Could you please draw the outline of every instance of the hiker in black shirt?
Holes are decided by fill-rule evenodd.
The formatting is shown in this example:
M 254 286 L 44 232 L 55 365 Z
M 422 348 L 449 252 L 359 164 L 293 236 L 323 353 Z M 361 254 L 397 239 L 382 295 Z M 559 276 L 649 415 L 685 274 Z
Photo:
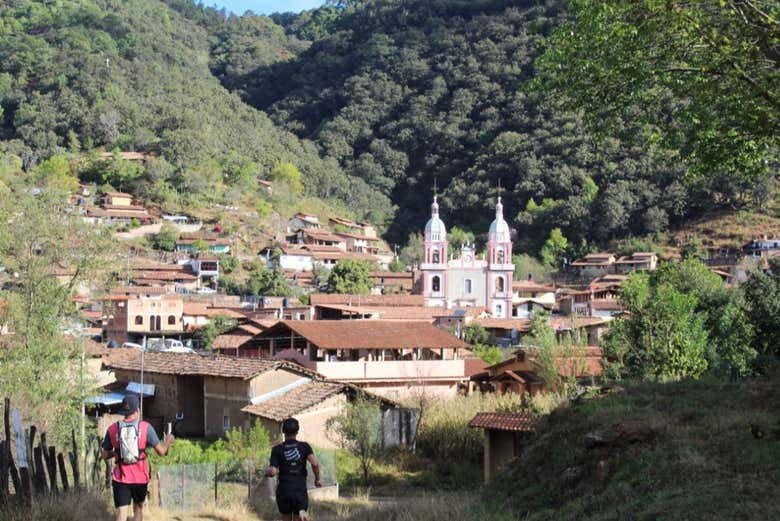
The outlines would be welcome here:
M 288 418 L 283 423 L 284 442 L 274 447 L 271 452 L 270 465 L 266 472 L 266 476 L 271 477 L 279 476 L 276 494 L 277 505 L 284 521 L 298 521 L 304 519 L 308 510 L 307 475 L 306 461 L 310 463 L 314 474 L 316 487 L 321 487 L 320 470 L 317 459 L 308 443 L 296 440 L 299 429 L 299 422 L 294 418 Z

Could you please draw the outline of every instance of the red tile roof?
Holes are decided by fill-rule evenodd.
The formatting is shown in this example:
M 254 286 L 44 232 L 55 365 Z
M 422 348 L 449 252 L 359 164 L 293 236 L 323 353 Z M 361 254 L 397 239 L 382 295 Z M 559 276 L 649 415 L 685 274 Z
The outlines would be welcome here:
M 311 305 L 339 304 L 343 305 L 372 307 L 375 306 L 411 306 L 424 307 L 424 297 L 421 295 L 358 295 L 336 294 L 311 294 L 310 299 Z
M 371 320 L 325 320 L 321 321 L 282 321 L 261 334 L 258 338 L 281 336 L 287 338 L 291 330 L 321 349 L 385 349 L 416 348 L 439 349 L 445 348 L 468 349 L 469 345 L 449 333 L 424 322 Z
M 244 407 L 241 411 L 257 416 L 277 421 L 281 421 L 304 411 L 320 403 L 330 397 L 345 391 L 348 387 L 342 383 L 318 381 L 311 382 L 301 385 L 285 393 L 258 404 L 254 404 Z
M 479 413 L 468 423 L 469 427 L 503 431 L 520 432 L 533 432 L 535 419 L 531 415 L 523 413 L 509 413 L 486 412 Z
M 167 289 L 163 287 L 147 286 L 119 286 L 111 289 L 111 295 L 163 295 L 168 293 Z
M 284 368 L 306 375 L 320 377 L 315 373 L 293 363 L 265 359 L 174 353 L 152 352 L 146 352 L 144 358 L 144 371 L 151 373 L 181 375 L 215 376 L 229 378 L 250 379 L 260 374 L 273 370 Z M 114 349 L 109 356 L 104 359 L 104 365 L 109 368 L 123 370 L 140 371 L 141 365 L 141 354 L 139 350 L 133 349 Z

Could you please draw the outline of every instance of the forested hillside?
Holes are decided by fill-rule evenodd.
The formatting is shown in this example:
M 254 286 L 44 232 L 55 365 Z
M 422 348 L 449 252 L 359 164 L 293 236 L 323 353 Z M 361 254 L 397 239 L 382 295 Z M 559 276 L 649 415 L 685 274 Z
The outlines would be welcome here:
M 244 103 L 223 87 L 208 66 L 233 74 L 243 70 L 235 49 L 253 53 L 255 66 L 290 57 L 306 47 L 266 18 L 220 19 L 215 11 L 206 11 L 188 2 L 178 2 L 180 11 L 159 0 L 101 0 L 42 2 L 22 0 L 0 4 L 0 153 L 4 155 L 5 176 L 23 176 L 52 155 L 88 153 L 96 147 L 154 152 L 162 157 L 155 166 L 122 186 L 163 205 L 176 190 L 207 199 L 221 195 L 220 187 L 241 189 L 256 178 L 267 178 L 277 162 L 290 162 L 302 171 L 304 187 L 309 195 L 338 199 L 350 205 L 361 217 L 372 207 L 388 212 L 389 202 L 363 183 L 349 178 L 335 162 L 321 158 L 315 145 L 277 128 L 267 116 Z M 222 65 L 221 56 L 232 56 L 231 63 Z
M 212 199 L 242 192 L 256 177 L 265 178 L 280 160 L 301 169 L 306 194 L 339 201 L 382 228 L 391 242 L 402 243 L 426 221 L 433 186 L 438 183 L 445 221 L 481 235 L 486 230 L 499 182 L 504 190 L 505 214 L 519 234 L 518 249 L 535 255 L 555 227 L 568 239 L 568 256 L 603 246 L 609 239 L 660 232 L 710 212 L 761 205 L 773 198 L 777 164 L 776 100 L 777 66 L 764 66 L 775 53 L 776 23 L 760 19 L 746 31 L 729 7 L 680 13 L 619 1 L 621 19 L 613 19 L 596 2 L 556 0 L 341 0 L 298 14 L 236 16 L 186 0 L 65 0 L 49 3 L 20 0 L 0 7 L 0 153 L 19 158 L 26 173 L 53 154 L 89 152 L 95 148 L 153 151 L 163 156 L 156 167 L 129 183 L 135 192 L 164 205 L 175 191 Z M 631 25 L 645 17 L 654 25 L 653 70 L 640 70 L 648 61 Z M 706 48 L 711 26 L 722 46 L 696 53 L 688 66 L 686 48 Z M 761 88 L 739 90 L 741 74 Z M 613 69 L 610 63 L 623 54 L 628 67 Z M 658 33 L 678 22 L 677 36 Z M 589 66 L 603 81 L 588 80 Z M 599 36 L 602 25 L 612 36 Z
M 299 135 L 316 141 L 324 153 L 338 159 L 348 173 L 362 178 L 392 198 L 401 207 L 389 231 L 392 240 L 402 240 L 425 221 L 434 181 L 443 189 L 446 221 L 480 232 L 486 229 L 499 180 L 505 188 L 506 214 L 513 218 L 526 248 L 535 253 L 552 228 L 561 227 L 571 242 L 599 241 L 619 234 L 657 232 L 686 215 L 687 188 L 681 184 L 683 169 L 675 153 L 648 142 L 639 144 L 623 142 L 619 135 L 636 129 L 616 128 L 615 135 L 599 141 L 588 133 L 580 115 L 560 108 L 560 99 L 529 88 L 528 81 L 534 78 L 534 64 L 553 29 L 565 18 L 565 1 L 479 1 L 377 0 L 344 7 L 334 19 L 332 7 L 301 15 L 301 19 L 278 18 L 294 36 L 323 35 L 296 59 L 259 68 L 251 79 L 229 80 L 234 84 L 240 81 L 246 101 L 268 112 L 276 122 Z

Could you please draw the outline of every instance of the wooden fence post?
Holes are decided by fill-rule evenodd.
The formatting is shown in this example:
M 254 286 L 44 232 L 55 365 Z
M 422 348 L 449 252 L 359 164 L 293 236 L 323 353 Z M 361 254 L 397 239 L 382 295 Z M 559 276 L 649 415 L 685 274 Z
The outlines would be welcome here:
M 4 398 L 4 424 L 5 442 L 2 446 L 2 456 L 0 456 L 0 501 L 7 502 L 9 495 L 9 476 L 11 449 L 10 422 L 10 398 Z
M 69 485 L 66 467 L 63 453 L 57 453 L 57 461 L 59 469 L 61 479 L 64 493 L 69 491 Z
M 48 492 L 48 488 L 45 469 L 43 461 L 42 448 L 39 446 L 33 449 L 35 468 L 35 483 L 36 493 L 39 495 L 46 495 Z
M 81 482 L 79 468 L 79 463 L 78 458 L 79 453 L 77 449 L 75 434 L 75 430 L 72 430 L 72 452 L 68 453 L 72 469 L 73 476 L 74 486 L 80 493 L 81 490 Z

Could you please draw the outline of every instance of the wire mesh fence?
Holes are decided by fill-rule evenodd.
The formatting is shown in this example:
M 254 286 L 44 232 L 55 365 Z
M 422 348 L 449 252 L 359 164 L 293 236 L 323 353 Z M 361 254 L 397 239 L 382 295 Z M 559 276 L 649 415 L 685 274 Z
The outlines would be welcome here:
M 201 509 L 214 504 L 227 504 L 243 500 L 274 496 L 277 479 L 264 477 L 270 455 L 270 451 L 265 457 L 257 459 L 160 466 L 156 472 L 157 483 L 156 490 L 159 505 L 169 511 L 183 510 L 190 511 Z M 315 451 L 320 464 L 321 479 L 325 488 L 337 485 L 336 464 L 336 454 L 334 450 L 320 450 Z M 313 472 L 308 472 L 307 485 L 310 490 L 315 487 Z

